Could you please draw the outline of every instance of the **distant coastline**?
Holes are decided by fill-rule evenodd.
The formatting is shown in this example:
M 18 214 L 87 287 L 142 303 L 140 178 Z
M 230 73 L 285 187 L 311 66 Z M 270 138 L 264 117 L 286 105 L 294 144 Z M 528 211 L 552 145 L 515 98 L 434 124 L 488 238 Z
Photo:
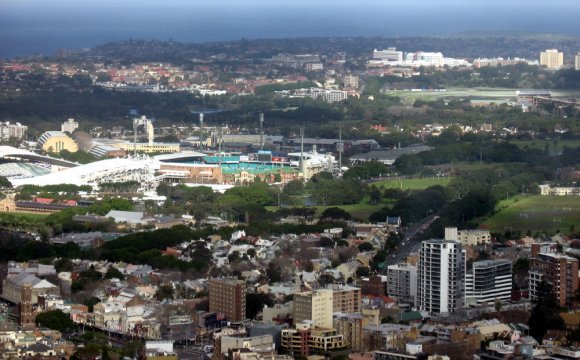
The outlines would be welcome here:
M 91 48 L 100 44 L 129 39 L 149 39 L 172 40 L 184 43 L 199 43 L 247 39 L 325 37 L 329 36 L 384 37 L 434 36 L 467 36 L 521 34 L 532 37 L 538 36 L 529 32 L 562 34 L 553 38 L 559 40 L 568 36 L 580 35 L 577 19 L 580 2 L 561 2 L 556 5 L 547 2 L 530 4 L 519 1 L 491 2 L 484 5 L 468 2 L 450 6 L 420 5 L 409 3 L 378 2 L 369 0 L 337 2 L 319 1 L 306 3 L 301 1 L 272 3 L 255 1 L 253 5 L 242 6 L 234 1 L 223 0 L 204 4 L 196 3 L 176 5 L 171 1 L 151 3 L 138 9 L 140 16 L 135 16 L 136 9 L 125 4 L 108 2 L 89 4 L 71 3 L 67 6 L 31 5 L 28 1 L 3 3 L 0 15 L 0 59 L 39 54 L 53 56 L 58 48 L 71 49 Z

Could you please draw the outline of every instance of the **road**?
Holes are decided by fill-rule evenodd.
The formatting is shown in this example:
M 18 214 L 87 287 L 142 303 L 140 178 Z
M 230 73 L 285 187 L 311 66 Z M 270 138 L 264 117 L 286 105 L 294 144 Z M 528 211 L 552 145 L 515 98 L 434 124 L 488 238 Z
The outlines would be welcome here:
M 392 252 L 388 254 L 385 261 L 385 265 L 383 269 L 383 273 L 386 274 L 387 266 L 399 263 L 404 261 L 410 253 L 417 252 L 420 248 L 421 242 L 415 239 L 416 235 L 423 230 L 428 228 L 438 217 L 436 214 L 433 214 L 407 229 L 404 234 L 404 236 L 399 247 Z

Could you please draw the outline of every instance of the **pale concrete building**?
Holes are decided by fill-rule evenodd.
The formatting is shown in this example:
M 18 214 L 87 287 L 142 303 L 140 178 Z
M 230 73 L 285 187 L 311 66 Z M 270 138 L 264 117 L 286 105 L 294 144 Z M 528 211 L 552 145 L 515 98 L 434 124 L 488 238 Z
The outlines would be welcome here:
M 404 263 L 399 264 L 389 265 L 387 269 L 387 292 L 389 296 L 406 303 L 414 304 L 417 291 L 417 267 Z
M 74 120 L 73 118 L 69 118 L 69 119 L 61 124 L 61 131 L 63 132 L 67 132 L 72 134 L 79 126 L 79 123 Z
M 574 61 L 575 66 L 575 70 L 580 71 L 580 53 L 575 55 L 575 63 Z
M 78 152 L 78 145 L 73 139 L 63 132 L 59 131 L 47 131 L 40 136 L 37 144 L 40 149 L 46 152 L 53 153 L 58 153 L 63 150 L 66 150 L 70 152 Z
M 564 57 L 563 52 L 560 52 L 556 49 L 548 49 L 545 51 L 540 53 L 540 65 L 545 66 L 550 69 L 557 69 L 563 67 L 563 59 Z
M 456 241 L 460 242 L 463 246 L 474 246 L 478 245 L 487 244 L 491 242 L 491 235 L 489 230 L 458 230 L 454 227 L 445 228 L 445 240 L 449 240 Z
M 315 326 L 328 329 L 333 327 L 333 290 L 324 289 L 326 290 L 319 290 L 303 292 L 294 294 L 294 323 L 298 324 L 307 321 L 313 321 Z

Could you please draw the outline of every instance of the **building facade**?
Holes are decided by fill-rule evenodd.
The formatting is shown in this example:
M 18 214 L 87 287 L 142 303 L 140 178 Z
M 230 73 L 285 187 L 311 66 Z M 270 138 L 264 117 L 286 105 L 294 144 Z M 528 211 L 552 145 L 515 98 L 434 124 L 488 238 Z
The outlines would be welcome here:
M 464 285 L 465 263 L 465 253 L 460 243 L 455 241 L 443 240 L 431 240 L 423 241 L 420 252 L 417 274 L 417 291 L 416 306 L 422 310 L 432 313 L 438 314 L 443 313 L 451 313 L 464 306 L 464 297 L 465 289 Z
M 297 323 L 295 328 L 281 330 L 281 347 L 283 351 L 296 357 L 305 357 L 316 354 L 323 355 L 330 351 L 344 349 L 346 345 L 343 335 L 338 333 L 334 328 L 319 328 L 307 323 Z
M 472 269 L 466 272 L 465 280 L 466 294 L 466 305 L 472 305 L 486 303 L 492 303 L 497 300 L 502 301 L 508 301 L 511 299 L 512 285 L 512 262 L 507 259 L 502 259 L 498 260 L 487 260 L 474 262 Z
M 361 306 L 361 290 L 360 288 L 347 285 L 334 285 L 330 288 L 333 292 L 333 312 L 352 313 L 356 313 L 360 312 Z
M 570 307 L 574 306 L 575 300 L 575 295 L 579 288 L 579 280 L 578 275 L 579 267 L 579 263 L 577 259 L 566 255 L 556 253 L 555 247 L 544 244 L 532 244 L 529 272 L 529 295 L 531 300 L 536 300 L 541 292 L 540 285 L 543 281 L 552 287 L 552 291 L 561 307 Z
M 574 63 L 575 65 L 575 70 L 580 71 L 580 53 L 575 55 L 575 59 Z
M 0 122 L 0 139 L 5 141 L 13 138 L 21 140 L 25 137 L 28 127 L 18 122 L 14 123 L 6 122 Z
M 403 263 L 399 264 L 391 265 L 387 267 L 387 292 L 389 296 L 406 303 L 414 304 L 417 291 L 417 267 Z
M 332 328 L 333 324 L 333 290 L 324 289 L 326 290 L 319 290 L 302 292 L 294 294 L 294 323 L 300 323 L 306 321 L 313 321 L 315 326 L 323 328 Z
M 79 123 L 74 120 L 73 118 L 69 118 L 69 119 L 61 124 L 61 131 L 63 132 L 67 132 L 72 134 L 79 126 Z
M 58 153 L 63 150 L 66 150 L 70 152 L 78 152 L 78 145 L 73 139 L 63 132 L 59 131 L 47 131 L 40 136 L 38 140 L 38 148 L 46 152 L 53 153 Z
M 234 279 L 209 279 L 209 306 L 210 312 L 224 313 L 230 321 L 240 321 L 246 319 L 246 295 L 247 291 L 246 282 Z
M 563 53 L 558 51 L 557 49 L 548 49 L 545 51 L 540 53 L 540 65 L 545 66 L 550 69 L 557 69 L 563 67 Z

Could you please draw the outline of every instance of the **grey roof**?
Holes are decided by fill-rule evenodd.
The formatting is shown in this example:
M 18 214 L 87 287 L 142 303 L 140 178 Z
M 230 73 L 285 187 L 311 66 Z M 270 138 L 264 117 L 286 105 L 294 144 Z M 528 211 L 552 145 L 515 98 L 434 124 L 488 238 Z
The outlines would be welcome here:
M 425 151 L 432 150 L 432 147 L 425 145 L 419 144 L 401 148 L 386 150 L 377 150 L 359 154 L 354 155 L 349 158 L 351 161 L 364 160 L 395 160 L 402 155 L 416 154 Z
M 117 222 L 126 222 L 132 224 L 139 224 L 143 223 L 143 217 L 144 213 L 142 212 L 120 211 L 116 210 L 112 210 L 105 216 L 112 218 Z

